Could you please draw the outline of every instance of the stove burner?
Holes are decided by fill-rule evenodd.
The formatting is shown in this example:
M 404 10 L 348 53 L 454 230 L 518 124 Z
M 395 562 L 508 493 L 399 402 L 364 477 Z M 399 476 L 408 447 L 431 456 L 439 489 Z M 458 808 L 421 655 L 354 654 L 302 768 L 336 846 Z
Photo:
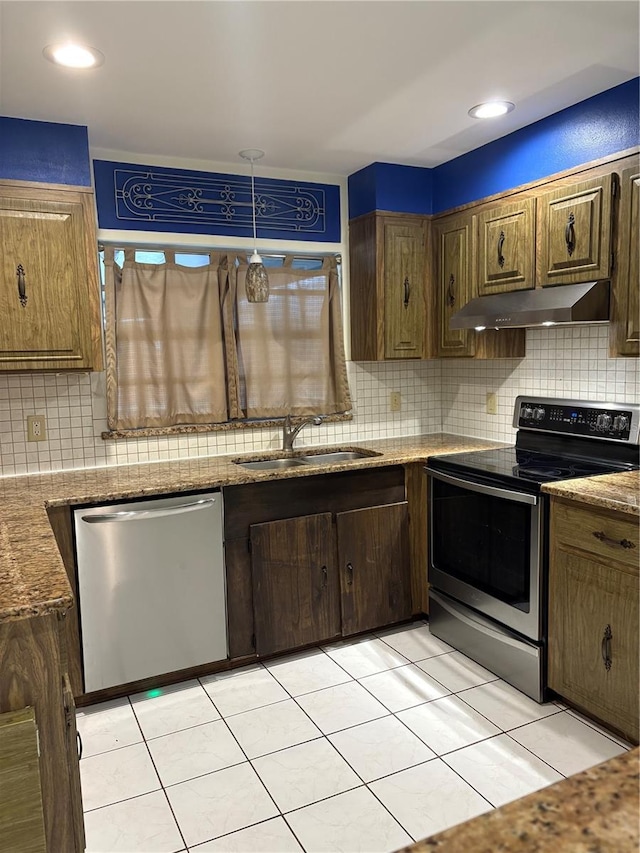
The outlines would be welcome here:
M 524 468 L 521 466 L 517 466 L 514 470 L 514 474 L 524 477 L 541 478 L 557 478 L 561 477 L 567 473 L 567 469 L 553 468 Z

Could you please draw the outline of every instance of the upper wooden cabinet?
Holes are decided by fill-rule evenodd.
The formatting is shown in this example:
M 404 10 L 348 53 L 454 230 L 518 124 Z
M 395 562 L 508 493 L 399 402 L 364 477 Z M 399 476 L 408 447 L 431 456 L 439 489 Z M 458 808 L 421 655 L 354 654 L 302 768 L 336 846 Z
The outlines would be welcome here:
M 350 282 L 351 356 L 353 360 L 371 361 L 389 359 L 427 358 L 427 305 L 426 292 L 428 281 L 428 221 L 426 217 L 400 214 L 371 213 L 350 222 Z
M 475 348 L 475 333 L 470 330 L 451 330 L 449 324 L 451 317 L 461 309 L 471 298 L 471 264 L 472 234 L 474 218 L 470 214 L 439 219 L 435 224 L 435 236 L 437 256 L 437 288 L 436 297 L 438 324 L 437 356 L 473 356 Z
M 102 369 L 101 328 L 93 192 L 89 189 L 27 184 L 21 185 L 0 181 L 0 315 L 4 319 L 0 326 L 0 370 Z
M 620 202 L 618 232 L 618 247 L 612 292 L 611 319 L 611 356 L 640 356 L 640 271 L 639 251 L 640 207 L 640 165 L 623 170 L 620 177 Z
M 477 293 L 480 296 L 535 287 L 535 198 L 528 198 L 521 201 L 495 206 L 481 212 L 477 216 L 477 258 L 476 271 Z
M 612 200 L 617 184 L 617 175 L 611 174 L 572 184 L 542 195 L 538 200 L 538 226 L 537 281 L 540 286 L 580 283 L 610 278 L 612 262 Z

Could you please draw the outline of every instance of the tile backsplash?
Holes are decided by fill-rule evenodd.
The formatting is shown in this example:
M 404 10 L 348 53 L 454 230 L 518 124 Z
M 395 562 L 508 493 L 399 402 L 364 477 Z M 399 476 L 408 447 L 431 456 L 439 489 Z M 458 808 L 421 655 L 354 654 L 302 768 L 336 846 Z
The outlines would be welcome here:
M 349 376 L 354 408 L 354 421 L 307 427 L 297 442 L 302 446 L 357 442 L 361 440 L 443 431 L 511 442 L 515 432 L 511 426 L 514 397 L 521 394 L 637 402 L 639 397 L 638 359 L 608 359 L 608 329 L 605 325 L 527 331 L 527 357 L 481 363 L 462 359 L 417 362 L 349 363 Z M 280 430 L 252 429 L 192 435 L 104 441 L 100 434 L 107 428 L 104 374 L 0 374 L 0 475 L 142 462 L 173 458 L 261 451 L 280 447 Z M 26 442 L 26 417 L 34 414 L 46 416 L 47 440 L 40 442 Z M 389 398 L 392 391 L 401 393 L 401 412 L 390 412 Z M 497 415 L 486 414 L 486 393 L 497 395 Z

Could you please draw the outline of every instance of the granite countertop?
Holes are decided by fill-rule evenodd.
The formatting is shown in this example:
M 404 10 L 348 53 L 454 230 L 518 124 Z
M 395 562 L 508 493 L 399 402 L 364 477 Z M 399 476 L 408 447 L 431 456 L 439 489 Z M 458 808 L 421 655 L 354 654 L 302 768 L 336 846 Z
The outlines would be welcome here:
M 562 781 L 407 847 L 400 853 L 549 853 L 637 853 L 639 847 L 638 810 L 639 768 L 640 750 L 637 748 Z
M 498 442 L 444 434 L 430 434 L 372 441 L 361 441 L 351 447 L 340 445 L 341 449 L 363 448 L 379 455 L 343 463 L 264 471 L 248 470 L 232 463 L 235 458 L 251 459 L 285 455 L 280 450 L 254 454 L 200 457 L 123 466 L 115 466 L 0 478 L 0 622 L 64 611 L 72 605 L 73 599 L 65 571 L 47 515 L 47 507 L 74 504 L 105 503 L 115 500 L 235 485 L 246 483 L 424 461 L 430 455 L 468 451 L 501 446 Z M 295 453 L 320 451 L 318 447 L 307 448 L 297 447 Z
M 629 471 L 550 483 L 543 486 L 543 491 L 552 495 L 608 509 L 617 510 L 635 516 L 640 515 L 640 471 Z

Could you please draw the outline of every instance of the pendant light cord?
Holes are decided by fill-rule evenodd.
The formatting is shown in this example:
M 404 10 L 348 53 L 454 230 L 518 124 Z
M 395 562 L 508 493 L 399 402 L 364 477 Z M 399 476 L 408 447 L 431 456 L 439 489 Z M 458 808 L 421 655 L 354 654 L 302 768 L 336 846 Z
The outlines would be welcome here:
M 254 254 L 257 254 L 257 245 L 256 222 L 255 196 L 254 177 L 254 161 L 255 160 L 251 159 L 251 177 L 252 199 L 252 211 L 253 225 L 254 247 Z

